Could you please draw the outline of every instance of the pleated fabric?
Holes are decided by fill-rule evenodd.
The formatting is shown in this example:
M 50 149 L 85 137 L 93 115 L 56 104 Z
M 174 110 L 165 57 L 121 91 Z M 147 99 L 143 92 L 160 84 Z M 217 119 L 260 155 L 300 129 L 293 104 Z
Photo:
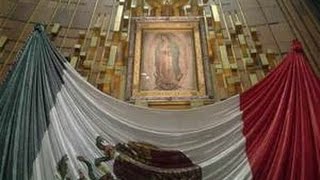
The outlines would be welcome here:
M 282 63 L 261 82 L 240 96 L 241 100 L 241 110 L 243 111 L 244 133 L 246 140 L 246 150 L 250 163 L 254 179 L 292 179 L 308 180 L 320 178 L 320 81 L 312 71 L 303 52 L 301 45 L 298 41 L 293 41 L 292 48 L 290 52 L 284 58 Z
M 63 85 L 63 80 L 62 78 L 65 60 L 61 54 L 56 51 L 43 31 L 43 26 L 35 26 L 35 31 L 32 33 L 24 47 L 18 54 L 16 63 L 4 82 L 0 88 L 0 179 L 8 180 L 13 179 L 27 179 L 31 177 L 32 173 L 32 164 L 41 150 L 41 141 L 50 123 L 50 110 L 54 107 L 57 94 Z
M 310 179 L 319 177 L 319 87 L 320 81 L 315 77 L 307 63 L 300 47 L 292 50 L 278 67 L 263 81 L 245 93 L 211 105 L 195 109 L 174 111 L 150 109 L 136 106 L 120 101 L 102 93 L 88 83 L 75 71 L 52 45 L 43 30 L 43 26 L 37 25 L 21 54 L 17 58 L 17 62 L 0 89 L 0 179 L 46 179 L 79 179 L 86 177 L 92 179 L 107 178 L 136 179 L 279 179 Z M 106 141 L 101 144 L 96 143 L 102 138 Z M 102 159 L 102 164 L 96 162 Z M 110 155 L 115 151 L 114 156 Z

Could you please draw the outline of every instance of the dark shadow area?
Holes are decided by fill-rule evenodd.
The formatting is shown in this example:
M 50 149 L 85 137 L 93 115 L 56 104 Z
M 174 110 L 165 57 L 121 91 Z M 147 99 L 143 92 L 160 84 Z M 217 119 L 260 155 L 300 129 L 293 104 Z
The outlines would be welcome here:
M 316 17 L 319 22 L 320 22 L 320 0 L 307 0 L 306 2 L 308 5 L 311 11 Z

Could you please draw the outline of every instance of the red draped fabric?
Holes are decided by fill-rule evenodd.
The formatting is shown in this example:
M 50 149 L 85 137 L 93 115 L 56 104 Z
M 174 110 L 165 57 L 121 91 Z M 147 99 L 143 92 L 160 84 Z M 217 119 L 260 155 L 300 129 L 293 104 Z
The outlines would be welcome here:
M 243 115 L 244 128 L 243 132 L 246 138 L 246 151 L 252 169 L 253 179 L 292 179 L 309 180 L 320 179 L 320 81 L 312 71 L 304 54 L 301 45 L 298 41 L 294 41 L 291 50 L 286 56 L 281 64 L 262 81 L 241 95 L 241 108 Z

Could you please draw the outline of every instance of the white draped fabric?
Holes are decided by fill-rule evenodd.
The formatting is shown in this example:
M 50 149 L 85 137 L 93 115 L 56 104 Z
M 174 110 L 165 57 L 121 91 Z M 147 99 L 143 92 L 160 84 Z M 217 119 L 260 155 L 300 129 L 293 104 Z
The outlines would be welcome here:
M 222 102 L 208 106 L 190 110 L 179 111 L 156 110 L 135 106 L 115 99 L 102 93 L 81 78 L 78 74 L 70 65 L 66 63 L 66 68 L 63 73 L 63 77 L 64 83 L 56 98 L 56 102 L 50 113 L 50 124 L 48 130 L 43 139 L 40 152 L 34 164 L 33 179 L 51 179 L 56 171 L 56 162 L 66 153 L 69 158 L 69 164 L 72 170 L 70 175 L 75 179 L 78 175 L 78 169 L 83 166 L 75 157 L 79 155 L 85 156 L 92 160 L 102 155 L 100 151 L 96 148 L 87 148 L 90 147 L 95 147 L 95 138 L 99 135 L 105 137 L 110 143 L 115 144 L 120 142 L 137 141 L 141 141 L 156 145 L 164 149 L 182 150 L 194 163 L 201 166 L 203 179 L 249 179 L 251 175 L 250 169 L 245 152 L 245 139 L 242 133 L 242 126 L 241 113 L 239 109 L 239 95 Z

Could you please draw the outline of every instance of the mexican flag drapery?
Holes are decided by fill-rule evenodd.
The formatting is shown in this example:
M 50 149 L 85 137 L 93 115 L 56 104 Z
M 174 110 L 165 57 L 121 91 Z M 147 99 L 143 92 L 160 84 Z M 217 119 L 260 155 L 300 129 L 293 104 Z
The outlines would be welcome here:
M 19 54 L 15 65 L 0 88 L 0 179 L 37 179 L 41 180 L 60 179 L 188 179 L 300 179 L 311 180 L 320 178 L 320 82 L 310 68 L 298 42 L 293 43 L 291 51 L 286 55 L 281 64 L 262 81 L 244 93 L 215 104 L 195 109 L 174 111 L 143 108 L 122 102 L 100 92 L 81 78 L 50 42 L 42 28 L 38 25 Z

